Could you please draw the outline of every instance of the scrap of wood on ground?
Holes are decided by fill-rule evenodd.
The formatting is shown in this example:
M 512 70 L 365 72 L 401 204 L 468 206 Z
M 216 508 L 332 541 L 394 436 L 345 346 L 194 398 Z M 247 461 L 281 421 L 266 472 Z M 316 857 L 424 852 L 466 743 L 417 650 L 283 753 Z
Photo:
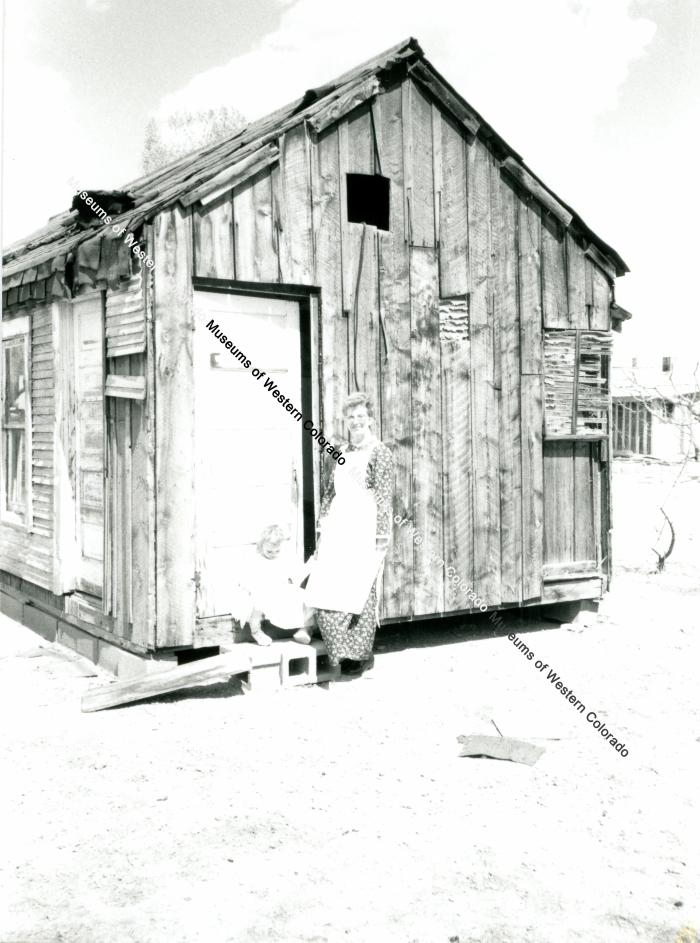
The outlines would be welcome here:
M 488 735 L 461 735 L 456 738 L 461 745 L 460 756 L 479 757 L 507 760 L 528 765 L 534 765 L 545 750 L 545 747 L 538 746 L 523 741 L 501 736 L 497 737 Z
M 237 652 L 228 653 L 199 660 L 192 663 L 157 672 L 138 679 L 115 683 L 90 690 L 82 697 L 81 708 L 82 712 L 93 712 L 180 690 L 203 682 L 224 681 L 233 676 L 249 672 L 253 664 L 249 655 Z

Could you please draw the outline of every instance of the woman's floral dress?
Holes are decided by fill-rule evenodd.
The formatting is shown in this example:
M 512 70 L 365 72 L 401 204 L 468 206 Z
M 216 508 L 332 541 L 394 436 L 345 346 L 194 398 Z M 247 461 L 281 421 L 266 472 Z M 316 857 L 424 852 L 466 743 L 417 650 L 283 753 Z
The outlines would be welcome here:
M 375 553 L 376 536 L 391 537 L 394 466 L 391 450 L 374 438 L 368 447 L 344 446 L 343 451 L 350 468 L 335 465 L 323 496 L 320 515 L 321 543 L 324 539 L 324 522 L 329 523 L 331 519 L 344 521 L 345 544 L 350 548 L 365 546 L 368 553 Z M 318 624 L 332 664 L 338 664 L 341 659 L 363 660 L 371 655 L 377 626 L 377 575 L 360 613 L 321 608 L 316 610 Z M 355 532 L 365 526 L 367 501 L 371 501 L 371 552 L 369 542 L 362 543 L 363 535 Z M 352 556 L 338 563 L 338 578 L 350 577 L 347 567 L 352 566 Z M 347 487 L 348 475 L 353 477 L 355 490 Z M 336 493 L 336 477 L 339 487 Z

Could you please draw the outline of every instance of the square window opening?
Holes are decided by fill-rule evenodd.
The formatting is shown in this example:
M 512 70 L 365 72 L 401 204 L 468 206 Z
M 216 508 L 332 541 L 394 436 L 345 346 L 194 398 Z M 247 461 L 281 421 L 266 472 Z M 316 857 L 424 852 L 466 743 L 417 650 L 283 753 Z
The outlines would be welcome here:
M 346 175 L 347 189 L 347 210 L 348 222 L 363 223 L 374 226 L 378 229 L 389 231 L 390 227 L 390 179 L 380 175 L 349 173 Z

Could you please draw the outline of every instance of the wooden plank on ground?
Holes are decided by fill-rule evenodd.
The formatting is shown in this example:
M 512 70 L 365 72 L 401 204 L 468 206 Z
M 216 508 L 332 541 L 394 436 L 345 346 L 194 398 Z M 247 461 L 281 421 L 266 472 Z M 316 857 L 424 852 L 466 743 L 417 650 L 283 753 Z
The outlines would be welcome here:
M 157 643 L 159 647 L 190 644 L 193 638 L 195 617 L 195 556 L 194 481 L 194 420 L 193 323 L 189 217 L 180 207 L 161 213 L 156 221 L 155 242 L 155 335 L 157 396 L 156 401 L 156 507 Z
M 565 233 L 561 226 L 554 217 L 548 214 L 542 214 L 542 249 L 543 323 L 545 328 L 569 328 Z
M 459 756 L 478 757 L 484 757 L 502 760 L 506 760 L 527 765 L 534 765 L 545 750 L 544 747 L 507 737 L 498 737 L 486 735 L 473 735 L 469 736 L 461 736 L 457 738 L 461 745 Z
M 383 349 L 380 345 L 381 381 L 381 438 L 393 453 L 395 469 L 394 484 L 394 512 L 402 519 L 413 520 L 412 443 L 411 411 L 409 407 L 411 391 L 411 325 L 409 287 L 409 252 L 405 237 L 405 208 L 402 107 L 402 90 L 399 86 L 379 96 L 382 150 L 382 171 L 390 180 L 390 232 L 378 234 L 380 308 L 386 335 L 386 362 Z M 413 541 L 407 525 L 395 526 L 384 571 L 384 616 L 389 617 L 407 617 L 413 614 Z
M 522 567 L 522 591 L 523 601 L 536 599 L 541 595 L 544 546 L 543 418 L 543 400 L 542 377 L 538 375 L 521 376 L 521 446 L 522 468 L 522 534 L 523 544 Z
M 82 712 L 93 712 L 158 696 L 187 688 L 199 684 L 226 680 L 232 676 L 245 673 L 251 670 L 252 662 L 250 655 L 231 651 L 225 654 L 202 659 L 180 666 L 149 674 L 142 678 L 121 682 L 90 690 L 82 697 L 81 706 Z
M 414 542 L 414 613 L 418 615 L 442 612 L 444 606 L 443 575 L 439 562 L 443 557 L 442 463 L 440 393 L 440 366 L 437 253 L 434 249 L 412 247 L 410 257 L 411 344 L 411 407 L 413 438 L 413 480 L 414 518 L 417 536 Z
M 496 342 L 493 314 L 491 281 L 490 182 L 493 158 L 483 143 L 477 140 L 469 147 L 468 160 L 469 223 L 470 237 L 469 247 L 471 290 L 470 332 L 471 336 L 471 365 L 472 447 L 474 478 L 473 498 L 474 542 L 474 588 L 482 602 L 489 606 L 497 606 L 500 602 L 501 561 L 500 556 L 500 498 L 498 432 L 499 426 L 498 392 L 496 388 L 494 366 Z
M 519 265 L 517 231 L 520 201 L 507 177 L 503 177 L 497 165 L 492 165 L 491 197 L 492 225 L 499 236 L 494 240 L 495 290 L 494 320 L 498 327 L 500 358 L 500 424 L 499 428 L 501 603 L 520 603 L 522 591 L 522 477 L 520 400 L 521 338 L 539 332 L 539 319 L 531 332 L 521 321 L 518 291 L 519 279 Z M 528 348 L 523 342 L 523 352 Z

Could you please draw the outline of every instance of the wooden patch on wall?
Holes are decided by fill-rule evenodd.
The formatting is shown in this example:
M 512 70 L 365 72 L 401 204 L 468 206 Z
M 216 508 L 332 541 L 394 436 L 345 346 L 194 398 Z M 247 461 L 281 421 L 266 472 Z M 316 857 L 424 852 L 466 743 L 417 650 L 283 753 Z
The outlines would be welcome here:
M 588 331 L 563 330 L 545 330 L 544 347 L 545 433 L 548 438 L 567 437 L 599 437 L 607 434 L 609 397 L 608 362 L 612 347 L 611 335 Z

